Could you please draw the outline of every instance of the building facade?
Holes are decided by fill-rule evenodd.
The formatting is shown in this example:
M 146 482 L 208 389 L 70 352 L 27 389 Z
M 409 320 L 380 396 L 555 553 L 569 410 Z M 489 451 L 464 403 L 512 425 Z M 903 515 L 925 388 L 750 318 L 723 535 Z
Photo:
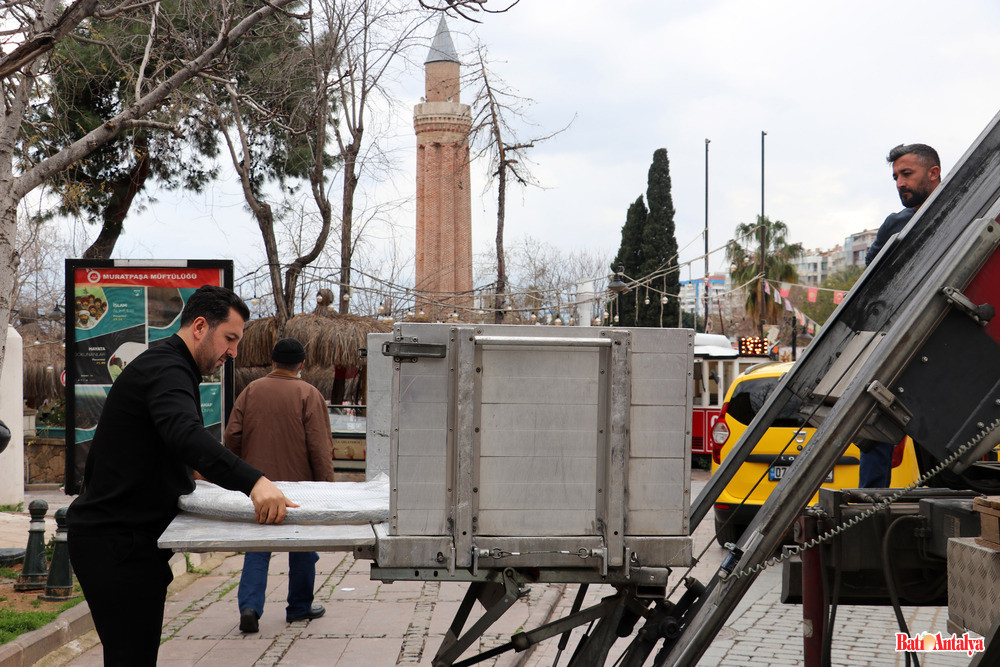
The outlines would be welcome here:
M 844 258 L 845 266 L 857 266 L 863 268 L 865 267 L 865 256 L 869 248 L 875 240 L 878 230 L 876 228 L 855 233 L 845 238 L 844 245 Z
M 839 245 L 830 250 L 823 250 L 817 249 L 804 251 L 802 256 L 795 261 L 795 266 L 798 276 L 798 284 L 810 286 L 820 286 L 829 276 L 842 270 L 845 265 L 845 254 L 843 248 Z
M 705 278 L 698 279 L 684 280 L 679 281 L 679 290 L 680 306 L 682 311 L 695 313 L 696 317 L 705 317 Z M 708 276 L 709 302 L 712 317 L 718 315 L 716 311 L 720 299 L 728 292 L 730 279 L 728 273 L 724 274 L 713 274 Z

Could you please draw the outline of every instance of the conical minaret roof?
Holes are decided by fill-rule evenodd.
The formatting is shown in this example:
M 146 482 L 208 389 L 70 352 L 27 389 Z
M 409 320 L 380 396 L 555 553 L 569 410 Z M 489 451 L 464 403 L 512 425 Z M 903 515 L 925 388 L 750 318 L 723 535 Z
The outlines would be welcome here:
M 442 14 L 439 24 L 428 53 L 425 64 L 433 62 L 449 62 L 460 63 L 444 15 Z

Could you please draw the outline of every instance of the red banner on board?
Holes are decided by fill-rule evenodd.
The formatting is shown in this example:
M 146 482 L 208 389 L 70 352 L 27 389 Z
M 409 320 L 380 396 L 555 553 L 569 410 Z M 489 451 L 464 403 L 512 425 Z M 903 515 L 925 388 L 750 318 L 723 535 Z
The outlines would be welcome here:
M 82 286 L 89 284 L 139 286 L 151 287 L 166 286 L 177 288 L 198 288 L 205 284 L 222 285 L 222 271 L 217 268 L 203 268 L 181 267 L 175 268 L 108 267 L 106 268 L 76 268 L 74 275 L 76 286 Z

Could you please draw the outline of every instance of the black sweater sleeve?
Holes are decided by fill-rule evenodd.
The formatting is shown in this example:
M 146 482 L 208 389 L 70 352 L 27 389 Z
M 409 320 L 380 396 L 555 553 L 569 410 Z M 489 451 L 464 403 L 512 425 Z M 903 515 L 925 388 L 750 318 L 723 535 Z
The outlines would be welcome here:
M 217 485 L 248 494 L 262 473 L 242 460 L 216 440 L 202 424 L 199 407 L 200 396 L 185 375 L 185 369 L 175 366 L 166 369 L 153 378 L 151 387 L 153 396 L 149 409 L 154 427 L 170 453 Z

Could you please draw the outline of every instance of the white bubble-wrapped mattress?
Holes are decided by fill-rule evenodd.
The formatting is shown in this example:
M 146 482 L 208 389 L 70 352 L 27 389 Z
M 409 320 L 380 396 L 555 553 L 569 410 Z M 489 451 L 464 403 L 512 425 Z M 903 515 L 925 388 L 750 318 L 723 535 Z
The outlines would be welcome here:
M 288 508 L 285 524 L 353 524 L 378 523 L 387 520 L 389 515 L 389 477 L 383 474 L 370 481 L 358 482 L 275 482 L 276 486 L 293 502 L 300 506 L 296 508 Z M 254 509 L 250 498 L 241 492 L 227 490 L 203 480 L 199 480 L 193 493 L 180 497 L 179 506 L 182 511 L 209 517 L 254 522 Z

